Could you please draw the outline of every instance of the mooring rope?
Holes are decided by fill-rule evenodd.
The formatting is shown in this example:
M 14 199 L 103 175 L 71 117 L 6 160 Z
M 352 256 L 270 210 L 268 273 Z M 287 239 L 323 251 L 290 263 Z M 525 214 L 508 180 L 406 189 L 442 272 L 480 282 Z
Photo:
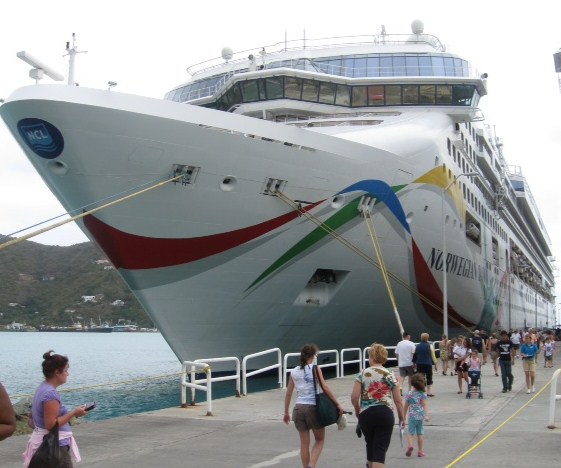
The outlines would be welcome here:
M 0 245 L 0 250 L 46 232 L 74 221 L 84 218 L 84 217 L 97 212 L 101 210 L 115 205 L 128 200 L 171 182 L 176 181 L 184 177 L 184 173 L 157 183 L 149 187 L 125 196 L 90 210 L 54 224 L 20 237 L 1 244 Z
M 323 221 L 304 209 L 300 204 L 291 199 L 282 192 L 276 190 L 275 194 L 278 198 L 290 207 L 295 210 L 308 219 L 362 258 L 377 268 L 381 268 L 380 264 L 374 259 L 323 222 Z M 423 302 L 429 305 L 437 311 L 443 314 L 442 306 L 435 303 L 427 297 L 417 290 L 412 288 L 407 281 L 403 280 L 399 276 L 389 270 L 387 274 L 397 283 L 403 287 L 412 294 L 416 296 Z M 449 320 L 467 332 L 471 333 L 473 331 L 453 317 L 449 316 Z
M 390 299 L 395 317 L 400 331 L 400 335 L 403 335 L 404 330 L 397 306 L 394 294 L 391 285 L 379 242 L 375 229 L 373 221 L 367 206 L 363 206 L 362 211 L 365 218 L 365 222 L 367 226 L 380 267 L 382 274 Z
M 105 383 L 65 389 L 58 389 L 58 393 L 67 393 L 80 392 L 93 389 L 100 388 L 117 386 L 128 385 L 140 382 L 152 380 L 159 380 L 183 375 L 183 372 L 173 373 L 160 375 L 135 378 L 122 381 L 109 382 Z M 32 397 L 34 394 L 14 394 L 10 396 L 11 399 Z M 209 366 L 192 371 L 199 374 L 203 373 L 207 374 L 212 367 Z M 192 370 L 187 372 L 187 374 L 191 374 Z

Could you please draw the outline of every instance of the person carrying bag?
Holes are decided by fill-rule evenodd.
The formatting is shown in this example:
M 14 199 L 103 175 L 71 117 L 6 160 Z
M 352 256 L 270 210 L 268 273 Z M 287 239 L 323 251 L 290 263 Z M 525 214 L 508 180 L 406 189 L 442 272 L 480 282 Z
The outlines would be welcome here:
M 321 369 L 313 364 L 318 351 L 317 345 L 307 344 L 300 351 L 300 364 L 291 371 L 284 402 L 284 413 L 283 420 L 285 424 L 289 424 L 292 419 L 299 434 L 300 442 L 300 456 L 303 467 L 315 467 L 322 452 L 325 440 L 325 424 L 320 422 L 319 411 L 319 406 L 322 406 L 321 400 L 327 397 L 336 408 L 339 415 L 344 413 L 335 396 L 324 381 Z M 296 403 L 293 409 L 291 418 L 289 411 L 290 402 L 295 388 L 297 395 Z M 318 406 L 318 395 L 316 391 L 316 379 L 323 391 L 319 397 L 320 405 Z M 314 436 L 314 443 L 310 451 L 310 430 Z M 336 419 L 328 424 L 337 423 Z

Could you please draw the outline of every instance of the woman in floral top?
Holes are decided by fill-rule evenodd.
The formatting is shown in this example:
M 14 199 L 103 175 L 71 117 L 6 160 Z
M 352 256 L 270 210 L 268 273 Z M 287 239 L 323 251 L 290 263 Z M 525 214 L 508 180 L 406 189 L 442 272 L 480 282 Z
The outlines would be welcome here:
M 354 384 L 351 396 L 351 400 L 363 434 L 365 438 L 368 466 L 370 468 L 384 466 L 386 453 L 390 443 L 395 420 L 393 410 L 394 402 L 398 415 L 400 427 L 404 428 L 403 404 L 397 382 L 392 372 L 383 367 L 388 357 L 388 353 L 383 345 L 374 343 L 369 349 L 369 367 L 358 375 Z

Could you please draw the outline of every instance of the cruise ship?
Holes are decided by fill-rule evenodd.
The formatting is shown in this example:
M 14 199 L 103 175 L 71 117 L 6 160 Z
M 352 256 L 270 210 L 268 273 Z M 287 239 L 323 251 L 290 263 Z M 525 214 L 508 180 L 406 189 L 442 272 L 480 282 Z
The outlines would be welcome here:
M 487 74 L 478 72 L 468 61 L 447 51 L 437 37 L 424 33 L 422 22 L 415 20 L 410 34 L 377 33 L 366 36 L 290 41 L 236 53 L 226 46 L 220 57 L 188 68 L 189 80 L 158 99 L 75 86 L 39 84 L 18 89 L 0 106 L 1 117 L 37 171 L 68 212 L 85 214 L 77 224 L 105 252 L 180 360 L 246 355 L 279 346 L 283 352 L 297 352 L 304 343 L 315 342 L 323 349 L 364 347 L 375 341 L 394 345 L 405 328 L 415 337 L 426 331 L 436 340 L 445 331 L 451 336 L 472 331 L 554 326 L 554 278 L 549 237 L 521 168 L 508 165 L 501 141 L 478 107 L 487 90 Z

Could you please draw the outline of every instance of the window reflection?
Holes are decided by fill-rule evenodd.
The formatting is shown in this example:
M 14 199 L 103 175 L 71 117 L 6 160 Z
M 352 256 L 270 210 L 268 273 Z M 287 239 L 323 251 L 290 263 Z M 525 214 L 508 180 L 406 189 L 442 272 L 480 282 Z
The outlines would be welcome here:
M 305 79 L 294 77 L 269 77 L 242 81 L 235 83 L 221 96 L 213 103 L 203 104 L 208 107 L 226 110 L 237 104 L 282 98 L 342 106 L 347 107 L 418 105 L 476 106 L 480 97 L 473 85 L 414 84 L 370 85 L 349 85 L 337 84 L 310 79 Z M 183 98 L 189 92 L 191 96 L 201 91 L 184 87 L 169 92 L 167 98 Z
M 336 85 L 332 83 L 321 83 L 319 91 L 319 102 L 327 104 L 334 104 L 335 100 L 335 95 Z
M 367 96 L 366 92 L 367 86 L 353 86 L 352 89 L 352 107 L 363 107 L 367 105 Z
M 337 105 L 344 106 L 350 106 L 350 90 L 349 86 L 343 85 L 337 85 L 336 96 L 335 104 Z

